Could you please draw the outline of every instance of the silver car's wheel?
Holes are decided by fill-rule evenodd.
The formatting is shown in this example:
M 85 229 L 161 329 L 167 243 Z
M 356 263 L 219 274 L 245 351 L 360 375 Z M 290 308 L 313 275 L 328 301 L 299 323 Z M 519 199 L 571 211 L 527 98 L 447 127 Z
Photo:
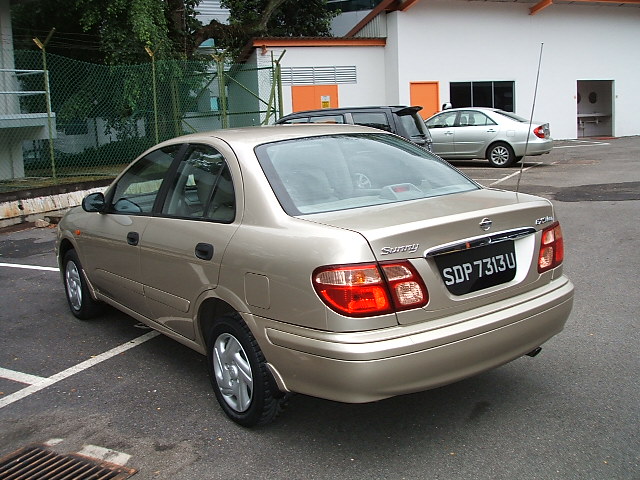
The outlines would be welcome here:
M 250 407 L 253 395 L 253 375 L 247 355 L 239 341 L 233 336 L 227 333 L 223 333 L 215 339 L 213 365 L 216 381 L 223 398 L 227 405 L 237 412 L 244 412 Z
M 82 267 L 75 250 L 70 250 L 64 255 L 63 262 L 63 271 L 65 291 L 67 299 L 71 312 L 78 318 L 84 320 L 94 317 L 99 313 L 101 304 L 92 298 L 84 277 L 84 273 Z
M 217 319 L 208 337 L 207 350 L 209 374 L 218 402 L 228 417 L 240 425 L 248 427 L 271 422 L 282 411 L 287 397 L 283 392 L 279 391 L 273 378 L 267 367 L 267 363 L 257 342 L 239 314 L 234 313 L 223 316 Z
M 515 156 L 512 148 L 507 144 L 502 142 L 498 142 L 490 146 L 487 152 L 487 158 L 490 164 L 495 167 L 505 167 L 509 166 L 513 164 L 515 160 Z

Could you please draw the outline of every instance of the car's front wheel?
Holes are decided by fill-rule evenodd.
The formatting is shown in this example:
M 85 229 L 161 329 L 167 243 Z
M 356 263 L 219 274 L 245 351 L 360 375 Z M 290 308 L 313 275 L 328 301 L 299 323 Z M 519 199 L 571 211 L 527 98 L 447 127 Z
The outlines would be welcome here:
M 66 296 L 69 306 L 74 316 L 80 319 L 85 320 L 95 317 L 100 312 L 101 304 L 92 298 L 84 276 L 84 272 L 76 252 L 72 249 L 65 253 L 63 260 L 64 283 Z
M 283 410 L 287 395 L 279 391 L 267 367 L 265 358 L 250 330 L 238 314 L 224 315 L 217 320 L 210 334 L 207 349 L 209 375 L 218 401 L 227 416 L 240 425 L 247 427 L 269 423 Z
M 515 162 L 515 155 L 513 149 L 509 144 L 502 142 L 496 142 L 489 147 L 486 157 L 492 167 L 507 167 L 511 165 Z

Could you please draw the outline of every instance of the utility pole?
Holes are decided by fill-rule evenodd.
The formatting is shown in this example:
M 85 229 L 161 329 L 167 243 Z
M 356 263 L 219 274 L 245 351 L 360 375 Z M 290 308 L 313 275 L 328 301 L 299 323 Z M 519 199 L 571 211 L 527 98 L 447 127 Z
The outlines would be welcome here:
M 46 46 L 50 40 L 55 31 L 55 27 L 51 29 L 44 42 L 41 42 L 37 37 L 32 39 L 34 42 L 42 52 L 42 57 L 44 77 L 45 100 L 47 112 L 48 131 L 49 143 L 49 149 L 52 173 L 53 178 L 57 179 L 53 141 L 52 122 L 52 113 L 50 92 L 49 83 L 49 78 L 46 60 Z

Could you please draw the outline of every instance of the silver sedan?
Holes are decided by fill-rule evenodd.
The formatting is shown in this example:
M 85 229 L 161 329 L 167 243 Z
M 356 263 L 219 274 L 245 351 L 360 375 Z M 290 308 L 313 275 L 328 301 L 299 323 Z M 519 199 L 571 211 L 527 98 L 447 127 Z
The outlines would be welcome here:
M 548 153 L 553 146 L 548 123 L 533 122 L 509 112 L 491 108 L 456 108 L 446 110 L 431 117 L 425 121 L 433 138 L 433 152 L 445 159 L 463 159 L 486 158 L 493 167 L 508 167 L 519 161 L 526 155 L 539 155 Z

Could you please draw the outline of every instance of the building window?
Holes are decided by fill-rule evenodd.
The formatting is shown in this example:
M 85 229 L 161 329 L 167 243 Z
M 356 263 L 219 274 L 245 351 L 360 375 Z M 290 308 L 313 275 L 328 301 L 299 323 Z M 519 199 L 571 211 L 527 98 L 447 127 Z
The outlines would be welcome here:
M 450 82 L 450 100 L 453 107 L 487 107 L 496 108 L 511 112 L 514 112 L 514 88 L 515 82 L 509 81 L 483 81 L 479 82 Z

